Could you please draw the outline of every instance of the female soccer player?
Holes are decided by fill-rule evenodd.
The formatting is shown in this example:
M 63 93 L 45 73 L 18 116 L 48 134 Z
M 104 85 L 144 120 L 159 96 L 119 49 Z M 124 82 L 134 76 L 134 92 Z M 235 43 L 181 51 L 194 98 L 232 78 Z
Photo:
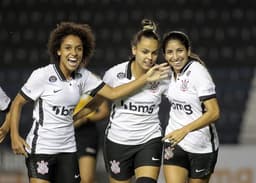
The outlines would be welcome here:
M 188 36 L 181 32 L 173 31 L 166 34 L 163 39 L 162 47 L 166 61 L 169 63 L 173 71 L 171 76 L 168 90 L 166 94 L 171 104 L 169 116 L 169 122 L 166 128 L 165 137 L 162 139 L 166 141 L 164 148 L 164 174 L 167 183 L 208 183 L 211 175 L 213 173 L 217 158 L 219 143 L 217 133 L 214 124 L 219 117 L 220 113 L 215 91 L 215 85 L 203 62 L 199 58 L 195 59 L 191 57 L 191 46 Z
M 162 137 L 160 121 L 158 116 L 159 106 L 162 94 L 167 88 L 167 82 L 162 80 L 162 81 L 153 82 L 149 83 L 139 90 L 127 96 L 114 101 L 112 107 L 108 126 L 106 132 L 106 140 L 104 149 L 105 161 L 110 178 L 110 183 L 130 183 L 134 174 L 137 182 L 135 183 L 156 183 L 158 178 L 161 163 L 162 145 L 161 139 Z M 132 41 L 132 56 L 130 60 L 117 65 L 109 69 L 105 74 L 103 80 L 105 82 L 113 87 L 128 83 L 140 77 L 146 73 L 156 64 L 159 48 L 159 37 L 156 31 L 156 25 L 150 20 L 143 20 L 142 23 L 143 28 L 135 35 Z
M 86 69 L 81 67 L 86 60 L 90 57 L 94 49 L 94 37 L 90 27 L 86 24 L 79 24 L 71 22 L 64 22 L 60 24 L 51 32 L 48 43 L 48 50 L 52 59 L 53 63 L 37 69 L 33 71 L 29 78 L 15 98 L 11 107 L 11 136 L 13 153 L 25 155 L 30 183 L 70 183 L 77 182 L 79 176 L 77 170 L 76 144 L 75 139 L 73 121 L 73 111 L 81 96 L 86 93 L 91 96 L 100 95 L 111 100 L 119 98 L 129 94 L 133 91 L 143 87 L 146 83 L 167 77 L 168 68 L 164 65 L 159 65 L 154 67 L 135 81 L 115 88 L 113 88 L 106 84 L 99 78 Z M 29 101 L 34 101 L 33 120 L 33 125 L 25 141 L 19 134 L 19 124 L 22 106 Z

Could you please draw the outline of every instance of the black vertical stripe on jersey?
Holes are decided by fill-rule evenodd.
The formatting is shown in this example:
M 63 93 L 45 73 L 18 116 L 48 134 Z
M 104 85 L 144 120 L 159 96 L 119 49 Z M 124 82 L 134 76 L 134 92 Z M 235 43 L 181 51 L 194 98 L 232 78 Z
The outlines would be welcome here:
M 116 105 L 114 103 L 112 106 L 111 112 L 112 110 L 110 117 L 111 115 L 112 120 L 114 117 L 115 113 L 115 109 Z
M 44 116 L 43 109 L 43 101 L 40 97 L 39 99 L 39 123 L 42 127 L 43 125 Z
M 35 154 L 37 141 L 38 137 L 39 124 L 37 121 L 36 124 L 33 134 L 34 132 L 34 137 L 32 141 L 31 154 Z
M 132 74 L 131 67 L 132 61 L 129 61 L 128 66 L 127 64 L 126 76 L 129 80 L 130 79 L 132 78 Z
M 213 153 L 215 151 L 215 147 L 214 138 L 213 128 L 211 124 L 210 123 L 209 128 L 211 137 L 212 151 Z

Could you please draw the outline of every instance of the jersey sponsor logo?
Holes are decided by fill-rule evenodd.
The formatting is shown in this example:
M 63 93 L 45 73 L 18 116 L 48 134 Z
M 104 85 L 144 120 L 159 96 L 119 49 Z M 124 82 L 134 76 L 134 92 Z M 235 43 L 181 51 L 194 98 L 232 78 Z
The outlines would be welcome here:
M 37 170 L 38 173 L 43 175 L 48 173 L 49 169 L 48 166 L 48 162 L 46 162 L 42 160 L 43 161 L 38 161 L 36 164 L 38 165 Z
M 57 77 L 55 76 L 50 76 L 49 79 L 50 82 L 56 82 L 57 81 Z
M 178 102 L 174 103 L 176 102 L 171 102 L 171 109 L 176 110 L 181 110 L 185 112 L 185 113 L 189 115 L 193 113 L 191 105 L 187 104 L 177 103 Z
M 135 111 L 139 112 L 152 114 L 154 110 L 155 105 L 156 106 L 155 104 L 151 105 L 138 105 L 134 104 L 131 102 L 127 103 L 129 104 L 123 104 L 124 108 L 125 109 L 132 110 L 130 111 Z
M 110 168 L 112 172 L 116 174 L 120 173 L 120 162 L 115 160 L 111 161 L 110 162 Z
M 70 108 L 68 108 L 64 106 L 53 106 L 52 110 L 56 112 L 55 113 L 56 115 L 67 116 L 71 115 L 73 113 L 74 107 Z

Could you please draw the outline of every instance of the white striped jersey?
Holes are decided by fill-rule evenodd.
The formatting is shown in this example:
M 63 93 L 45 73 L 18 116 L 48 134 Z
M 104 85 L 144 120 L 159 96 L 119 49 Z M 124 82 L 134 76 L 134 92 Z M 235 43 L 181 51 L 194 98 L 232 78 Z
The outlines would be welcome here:
M 169 121 L 165 133 L 167 134 L 188 124 L 197 119 L 201 116 L 204 111 L 203 102 L 204 101 L 211 98 L 216 97 L 215 85 L 208 71 L 203 65 L 196 61 L 189 61 L 184 67 L 181 72 L 175 79 L 172 73 L 171 79 L 168 90 L 166 95 L 169 100 L 171 104 L 169 116 Z M 210 125 L 195 131 L 189 133 L 179 144 L 184 150 L 189 152 L 196 153 L 207 153 L 217 149 L 219 145 L 216 129 L 214 124 Z
M 7 109 L 10 103 L 10 99 L 2 89 L 0 86 L 0 110 L 3 111 Z
M 164 92 L 167 88 L 167 81 L 156 81 L 158 82 L 147 83 L 144 87 L 133 93 L 128 96 L 118 100 L 113 101 L 111 110 L 110 121 L 106 130 L 107 138 L 114 142 L 121 144 L 128 145 L 135 145 L 142 144 L 154 138 L 162 136 L 162 132 L 158 115 L 159 109 L 159 105 L 161 101 L 161 97 Z M 131 62 L 125 62 L 115 66 L 111 68 L 106 72 L 104 76 L 103 81 L 113 87 L 115 87 L 132 81 L 135 79 L 132 75 L 131 68 Z
M 31 150 L 27 149 L 28 152 L 34 154 L 56 154 L 62 152 L 76 152 L 76 144 L 74 135 L 74 131 L 72 113 L 82 94 L 87 93 L 90 95 L 95 95 L 100 88 L 104 85 L 103 81 L 86 69 L 82 69 L 72 74 L 72 80 L 66 80 L 58 65 L 50 64 L 46 66 L 35 70 L 21 89 L 20 94 L 28 100 L 34 101 L 33 118 L 33 124 L 31 129 L 27 136 L 26 142 L 31 146 Z

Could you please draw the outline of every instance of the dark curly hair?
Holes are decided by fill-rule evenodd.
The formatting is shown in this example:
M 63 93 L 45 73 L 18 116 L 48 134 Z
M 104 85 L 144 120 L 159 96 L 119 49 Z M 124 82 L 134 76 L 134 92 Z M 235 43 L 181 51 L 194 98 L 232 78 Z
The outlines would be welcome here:
M 69 35 L 73 35 L 78 36 L 81 40 L 83 44 L 83 56 L 82 61 L 85 65 L 85 59 L 87 63 L 94 51 L 95 47 L 95 38 L 89 25 L 85 24 L 80 24 L 72 22 L 60 22 L 55 29 L 51 31 L 48 42 L 48 52 L 50 56 L 53 63 L 58 63 L 59 61 L 59 56 L 57 52 L 60 48 L 62 42 L 65 37 Z

